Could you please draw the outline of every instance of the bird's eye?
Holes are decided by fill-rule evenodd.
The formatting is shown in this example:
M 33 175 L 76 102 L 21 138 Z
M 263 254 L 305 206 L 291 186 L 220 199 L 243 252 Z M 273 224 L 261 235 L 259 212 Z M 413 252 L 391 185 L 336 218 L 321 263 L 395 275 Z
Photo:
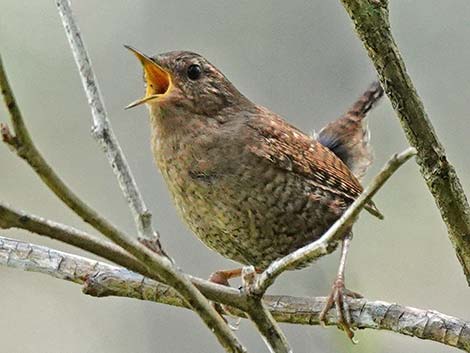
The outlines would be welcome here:
M 192 80 L 196 80 L 199 79 L 202 73 L 202 70 L 200 66 L 196 64 L 193 64 L 189 66 L 187 70 L 187 74 L 188 78 Z

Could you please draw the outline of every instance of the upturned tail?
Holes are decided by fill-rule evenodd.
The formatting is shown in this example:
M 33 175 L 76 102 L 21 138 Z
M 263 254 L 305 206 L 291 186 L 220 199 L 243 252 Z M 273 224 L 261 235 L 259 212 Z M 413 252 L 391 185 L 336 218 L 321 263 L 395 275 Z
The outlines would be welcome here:
M 370 142 L 370 133 L 365 118 L 368 112 L 373 108 L 383 95 L 384 92 L 379 82 L 374 82 L 370 86 L 343 116 L 325 126 L 319 133 L 317 137 L 318 141 L 338 156 L 349 168 L 359 180 L 363 177 L 373 160 L 373 154 Z
M 346 164 L 356 177 L 360 180 L 365 174 L 373 159 L 373 153 L 370 142 L 370 133 L 365 118 L 368 112 L 373 108 L 383 95 L 384 92 L 379 82 L 374 82 L 369 87 L 343 116 L 325 126 L 319 133 L 317 138 L 320 143 L 329 149 Z M 370 213 L 383 220 L 383 216 L 372 201 L 366 208 Z

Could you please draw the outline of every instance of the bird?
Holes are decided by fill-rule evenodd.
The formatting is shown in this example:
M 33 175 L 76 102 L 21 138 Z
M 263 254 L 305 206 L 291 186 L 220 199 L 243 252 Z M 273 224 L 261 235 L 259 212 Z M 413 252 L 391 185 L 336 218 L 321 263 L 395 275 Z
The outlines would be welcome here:
M 379 82 L 374 82 L 342 117 L 329 123 L 317 133 L 312 135 L 303 132 L 272 111 L 251 101 L 236 88 L 222 72 L 201 55 L 188 51 L 171 51 L 150 57 L 131 47 L 126 46 L 142 64 L 146 88 L 144 97 L 129 104 L 126 108 L 147 104 L 151 131 L 151 148 L 155 162 L 164 178 L 177 210 L 190 229 L 206 246 L 225 257 L 244 265 L 253 265 L 258 272 L 264 270 L 274 261 L 320 238 L 363 191 L 360 181 L 373 159 L 368 127 L 364 119 L 369 111 L 384 94 Z M 354 335 L 345 303 L 347 296 L 359 296 L 344 286 L 344 267 L 352 233 L 351 228 L 330 245 L 331 253 L 341 242 L 342 246 L 339 270 L 330 295 L 320 318 L 324 323 L 327 311 L 334 306 L 338 312 L 340 326 L 352 340 Z M 241 269 L 215 271 L 210 278 L 213 282 L 228 285 L 228 280 L 240 275 Z M 377 218 L 384 218 L 372 200 L 365 209 Z M 298 268 L 306 267 L 310 263 L 302 263 Z

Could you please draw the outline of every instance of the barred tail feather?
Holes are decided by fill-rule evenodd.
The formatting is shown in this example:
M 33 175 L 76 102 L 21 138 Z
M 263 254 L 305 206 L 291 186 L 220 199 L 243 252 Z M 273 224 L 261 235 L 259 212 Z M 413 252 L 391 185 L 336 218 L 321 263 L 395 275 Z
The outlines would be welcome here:
M 379 82 L 374 82 L 370 86 L 343 116 L 325 126 L 318 134 L 317 139 L 321 144 L 329 149 L 346 164 L 356 177 L 360 179 L 364 176 L 373 159 L 373 153 L 370 142 L 370 134 L 365 117 L 380 99 L 383 96 L 384 92 Z M 383 220 L 383 216 L 372 201 L 366 208 L 370 213 Z
M 361 96 L 343 116 L 325 126 L 318 134 L 318 141 L 338 156 L 349 168 L 358 179 L 361 179 L 365 174 L 373 159 L 373 154 L 370 142 L 370 133 L 365 118 L 367 114 L 375 105 L 383 95 L 383 90 L 379 82 L 374 82 Z

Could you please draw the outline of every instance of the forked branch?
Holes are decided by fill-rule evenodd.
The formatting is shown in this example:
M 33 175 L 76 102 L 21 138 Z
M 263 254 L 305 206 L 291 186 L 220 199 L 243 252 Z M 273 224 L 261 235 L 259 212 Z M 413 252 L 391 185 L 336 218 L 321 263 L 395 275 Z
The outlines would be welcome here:
M 383 87 L 389 98 L 411 146 L 415 147 L 417 151 L 417 161 L 421 169 L 421 173 L 434 199 L 448 230 L 448 235 L 463 269 L 468 283 L 470 286 L 470 208 L 462 186 L 455 170 L 448 160 L 445 151 L 425 110 L 422 102 L 411 80 L 390 28 L 388 4 L 388 0 L 340 0 L 354 23 L 357 34 L 362 41 L 377 71 Z
M 3 138 L 37 173 L 45 183 L 67 206 L 124 250 L 137 259 L 145 270 L 142 274 L 163 282 L 177 289 L 181 295 L 199 315 L 216 336 L 223 347 L 229 352 L 245 353 L 245 349 L 225 322 L 210 304 L 206 298 L 191 282 L 189 277 L 176 268 L 169 258 L 159 255 L 142 244 L 136 239 L 126 234 L 107 221 L 80 199 L 57 175 L 35 147 L 29 135 L 9 84 L 1 60 L 0 63 L 0 85 L 15 131 L 14 137 L 6 126 L 2 125 Z M 6 227 L 3 218 L 0 222 L 0 227 Z M 107 257 L 103 253 L 99 256 Z
M 46 274 L 56 278 L 84 285 L 83 290 L 86 294 L 99 297 L 116 296 L 146 300 L 179 307 L 190 308 L 174 289 L 123 268 L 110 265 L 82 257 L 11 239 L 0 237 L 0 265 Z M 372 301 L 365 299 L 358 299 L 350 301 L 350 308 L 353 327 L 390 331 L 440 343 L 466 351 L 470 351 L 470 322 L 443 314 L 433 310 L 425 310 L 379 301 Z M 319 325 L 319 315 L 327 299 L 323 297 L 305 298 L 286 296 L 265 296 L 264 300 L 267 308 L 278 322 L 307 325 Z M 328 325 L 334 325 L 338 323 L 335 311 L 330 311 L 328 315 Z M 245 314 L 234 305 L 231 313 L 245 318 Z M 234 301 L 227 301 L 223 295 L 219 297 L 220 304 L 232 305 Z
M 127 235 L 112 225 L 82 201 L 77 195 L 73 193 L 51 168 L 35 147 L 29 135 L 9 84 L 1 60 L 0 63 L 0 82 L 1 90 L 15 130 L 14 137 L 6 126 L 2 125 L 2 135 L 4 140 L 24 159 L 30 164 L 50 189 L 76 213 L 110 239 L 141 262 L 150 278 L 161 281 L 175 288 L 217 337 L 222 346 L 229 352 L 247 352 L 225 322 L 196 287 L 192 284 L 189 277 L 178 269 L 167 257 L 159 255 L 140 243 L 134 238 Z M 59 5 L 69 8 L 69 3 L 59 1 Z
M 4 141 L 35 170 L 44 182 L 64 203 L 87 222 L 114 242 L 104 241 L 79 230 L 13 209 L 0 203 L 0 228 L 18 227 L 63 241 L 94 253 L 125 267 L 126 269 L 34 245 L 0 237 L 0 264 L 45 273 L 61 279 L 83 284 L 85 293 L 97 296 L 117 295 L 149 300 L 189 308 L 197 312 L 214 333 L 228 352 L 242 352 L 246 350 L 208 302 L 207 298 L 234 308 L 234 312 L 243 317 L 247 314 L 253 320 L 274 352 L 291 352 L 288 342 L 274 320 L 303 324 L 318 324 L 318 316 L 325 303 L 323 298 L 302 298 L 263 296 L 266 290 L 282 272 L 303 262 L 327 254 L 331 245 L 344 230 L 351 226 L 366 203 L 399 167 L 416 153 L 413 147 L 393 157 L 371 184 L 336 223 L 317 241 L 273 263 L 250 285 L 248 294 L 229 288 L 219 286 L 183 273 L 163 254 L 157 234 L 152 227 L 151 218 L 120 147 L 111 128 L 87 53 L 67 0 L 56 0 L 65 30 L 77 64 L 93 117 L 93 134 L 105 151 L 135 218 L 139 235 L 154 243 L 157 254 L 117 228 L 82 201 L 59 177 L 42 156 L 33 143 L 15 100 L 0 59 L 0 85 L 11 119 L 13 132 L 5 125 L 1 125 L 1 134 Z M 470 284 L 470 212 L 466 198 L 453 167 L 448 162 L 446 156 L 407 73 L 389 28 L 387 0 L 342 0 L 379 73 L 381 81 L 401 121 L 411 145 L 416 147 L 422 173 L 434 197 L 449 230 L 449 235 Z M 465 350 L 470 352 L 470 323 L 432 311 L 428 311 L 363 299 L 351 301 L 350 305 L 353 327 L 362 328 L 385 329 L 425 339 L 429 339 Z M 337 324 L 335 312 L 329 312 L 328 324 Z
M 352 226 L 361 211 L 376 193 L 386 182 L 399 167 L 416 154 L 415 148 L 409 148 L 401 153 L 393 156 L 384 167 L 363 192 L 351 205 L 344 213 L 329 229 L 320 239 L 299 249 L 284 257 L 275 261 L 259 276 L 252 289 L 253 293 L 257 295 L 262 295 L 281 273 L 289 269 L 296 268 L 299 264 L 316 259 L 331 252 L 330 248 L 335 241 L 348 229 Z
M 68 40 L 76 63 L 79 71 L 84 90 L 88 99 L 88 103 L 91 109 L 93 121 L 92 128 L 93 135 L 102 147 L 109 162 L 118 180 L 121 189 L 127 201 L 134 216 L 139 235 L 148 241 L 153 241 L 159 253 L 163 252 L 158 237 L 158 233 L 154 231 L 151 220 L 152 216 L 145 203 L 136 183 L 124 154 L 115 136 L 111 126 L 91 63 L 88 53 L 82 40 L 80 31 L 73 17 L 69 2 L 66 0 L 58 0 L 57 5 L 65 31 Z

